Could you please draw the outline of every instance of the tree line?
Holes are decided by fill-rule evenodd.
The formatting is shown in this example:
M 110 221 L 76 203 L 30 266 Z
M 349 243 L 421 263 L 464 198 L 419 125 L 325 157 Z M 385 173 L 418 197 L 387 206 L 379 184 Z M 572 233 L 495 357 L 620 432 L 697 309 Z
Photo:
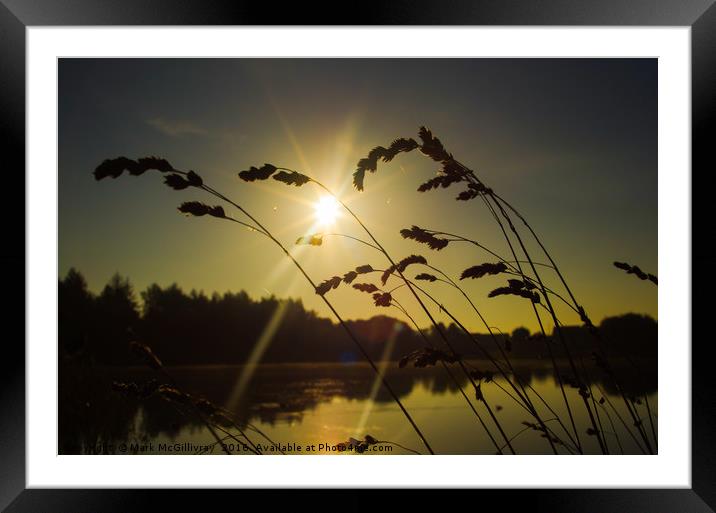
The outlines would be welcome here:
M 362 361 L 342 328 L 313 311 L 305 309 L 300 299 L 279 299 L 275 297 L 253 299 L 244 291 L 210 295 L 195 291 L 185 292 L 176 284 L 163 288 L 155 283 L 140 293 L 141 304 L 128 278 L 115 274 L 98 295 L 90 291 L 82 274 L 72 268 L 58 283 L 58 342 L 61 357 L 86 358 L 97 363 L 111 365 L 126 365 L 138 363 L 129 350 L 129 341 L 136 340 L 148 344 L 165 364 L 172 365 L 245 363 L 259 346 L 263 347 L 259 360 L 266 363 L 303 362 L 343 362 Z M 612 356 L 655 360 L 657 352 L 657 323 L 652 317 L 630 313 L 604 319 L 598 327 L 603 348 Z M 378 315 L 370 319 L 349 321 L 349 325 L 362 341 L 372 358 L 396 360 L 413 351 L 427 346 L 423 336 L 403 322 L 385 315 Z M 510 334 L 496 334 L 494 339 L 486 333 L 472 335 L 487 350 L 496 354 L 498 343 L 514 358 L 548 358 L 547 345 L 549 339 L 531 334 L 526 328 L 518 328 Z M 597 341 L 585 327 L 564 326 L 573 356 L 590 357 Z M 453 324 L 443 327 L 458 353 L 467 357 L 480 357 L 474 341 Z M 433 328 L 423 333 L 434 346 L 441 347 L 443 342 Z M 549 344 L 557 358 L 564 353 L 560 343 Z

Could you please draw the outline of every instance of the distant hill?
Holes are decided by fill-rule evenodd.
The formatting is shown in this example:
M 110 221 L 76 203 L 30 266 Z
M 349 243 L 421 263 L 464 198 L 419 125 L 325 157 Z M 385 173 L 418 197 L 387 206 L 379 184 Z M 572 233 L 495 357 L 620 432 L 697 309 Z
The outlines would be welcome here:
M 128 349 L 130 340 L 138 340 L 149 345 L 166 364 L 236 364 L 246 362 L 258 348 L 260 362 L 320 362 L 363 361 L 342 327 L 305 309 L 300 300 L 271 298 L 251 299 L 245 292 L 207 295 L 193 291 L 187 294 L 176 285 L 163 288 L 153 284 L 140 294 L 144 304 L 141 310 L 129 280 L 115 275 L 98 296 L 90 292 L 82 275 L 72 268 L 58 286 L 59 347 L 61 356 L 87 358 L 102 364 L 121 365 L 136 363 Z M 599 326 L 602 347 L 610 356 L 644 359 L 657 359 L 657 322 L 650 317 L 633 313 L 605 319 Z M 379 315 L 367 320 L 347 321 L 373 359 L 396 359 L 427 345 L 422 336 L 404 322 L 385 315 Z M 515 359 L 548 358 L 547 338 L 531 335 L 525 328 L 518 328 L 510 336 L 477 334 L 473 337 L 488 351 L 497 353 L 497 342 Z M 563 328 L 572 356 L 589 357 L 599 342 L 584 327 L 568 326 Z M 456 351 L 468 357 L 480 357 L 475 341 L 453 324 L 443 327 Z M 423 334 L 437 347 L 443 347 L 442 339 L 432 329 Z M 565 356 L 561 342 L 557 338 L 549 344 L 556 357 Z

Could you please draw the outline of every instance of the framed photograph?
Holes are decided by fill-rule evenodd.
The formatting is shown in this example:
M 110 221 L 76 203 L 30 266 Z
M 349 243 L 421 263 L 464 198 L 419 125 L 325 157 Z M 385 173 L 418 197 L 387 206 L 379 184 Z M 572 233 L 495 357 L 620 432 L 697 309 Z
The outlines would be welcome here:
M 345 489 L 356 499 L 374 488 L 470 489 L 484 500 L 551 511 L 711 511 L 716 501 L 710 344 L 692 329 L 708 315 L 707 279 L 691 277 L 714 260 L 695 233 L 710 234 L 712 213 L 693 210 L 696 198 L 713 190 L 705 168 L 713 120 L 716 11 L 711 2 L 558 2 L 537 8 L 528 2 L 383 5 L 357 15 L 348 25 L 302 13 L 219 3 L 210 10 L 197 4 L 58 2 L 5 2 L 0 6 L 4 153 L 9 239 L 3 262 L 26 301 L 10 301 L 7 320 L 24 319 L 22 333 L 7 339 L 3 393 L 1 506 L 9 511 L 120 511 L 169 507 L 164 489 L 202 489 L 174 497 L 177 509 L 196 509 L 212 493 L 244 493 L 257 488 L 302 488 L 308 500 L 327 500 L 326 489 Z

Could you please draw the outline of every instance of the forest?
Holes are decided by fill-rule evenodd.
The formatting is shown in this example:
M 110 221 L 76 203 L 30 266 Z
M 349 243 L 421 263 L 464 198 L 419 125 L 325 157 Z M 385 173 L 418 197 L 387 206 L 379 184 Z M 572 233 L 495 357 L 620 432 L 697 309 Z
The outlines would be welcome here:
M 151 347 L 165 365 L 218 364 L 241 364 L 247 361 L 270 321 L 276 315 L 280 315 L 280 323 L 260 359 L 264 363 L 317 362 L 349 362 L 362 360 L 341 327 L 313 311 L 306 310 L 300 299 L 268 297 L 253 299 L 245 291 L 208 294 L 195 291 L 185 292 L 176 283 L 163 288 L 155 283 L 137 295 L 129 279 L 115 274 L 98 294 L 91 293 L 82 274 L 73 268 L 59 282 L 59 348 L 61 357 L 82 357 L 102 365 L 130 365 L 138 363 L 129 350 L 130 341 L 138 341 Z M 599 325 L 605 352 L 615 359 L 634 358 L 657 364 L 657 322 L 649 316 L 630 313 L 605 319 Z M 384 315 L 377 315 L 367 320 L 347 320 L 373 359 L 398 361 L 402 357 L 427 345 L 419 333 L 400 320 Z M 531 334 L 526 328 L 518 328 L 509 334 L 500 334 L 497 338 L 513 359 L 546 359 L 546 337 Z M 570 340 L 572 355 L 591 360 L 594 341 L 588 329 L 582 326 L 563 326 L 562 330 Z M 454 323 L 443 327 L 458 353 L 466 358 L 480 359 L 473 342 Z M 487 334 L 475 333 L 475 337 L 489 350 L 497 352 L 493 339 Z M 433 327 L 423 333 L 436 346 L 438 335 Z M 554 344 L 555 357 L 561 356 L 559 344 Z

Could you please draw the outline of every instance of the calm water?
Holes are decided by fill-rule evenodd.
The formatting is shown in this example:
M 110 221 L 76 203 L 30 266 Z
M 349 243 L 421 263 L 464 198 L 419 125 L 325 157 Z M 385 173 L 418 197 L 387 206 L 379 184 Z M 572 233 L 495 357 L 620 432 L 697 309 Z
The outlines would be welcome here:
M 311 453 L 337 454 L 331 447 L 352 437 L 361 438 L 366 434 L 424 453 L 424 448 L 401 412 L 382 387 L 376 384 L 372 370 L 366 364 L 294 364 L 247 366 L 211 366 L 170 368 L 169 372 L 183 390 L 208 399 L 232 411 L 254 442 L 269 443 L 250 428 L 255 427 L 276 443 L 290 445 L 286 453 L 297 454 L 295 447 L 300 444 L 303 455 L 311 444 L 315 446 Z M 121 397 L 110 389 L 112 380 L 143 382 L 153 377 L 165 381 L 161 376 L 144 369 L 110 367 L 67 371 L 60 376 L 60 453 L 171 453 L 190 454 L 215 441 L 210 432 L 193 416 L 183 417 L 172 405 L 155 396 L 143 401 Z M 455 385 L 441 367 L 425 369 L 398 369 L 394 362 L 381 364 L 388 379 L 436 452 L 442 454 L 494 454 L 496 450 Z M 484 395 L 519 454 L 551 454 L 548 442 L 537 432 L 526 428 L 521 422 L 534 420 L 498 387 L 509 388 L 502 378 L 482 385 Z M 607 383 L 596 378 L 597 370 L 588 368 L 595 400 L 606 399 L 597 409 L 611 454 L 641 453 L 636 441 L 629 435 L 619 417 L 631 427 L 632 421 L 622 399 Z M 545 362 L 522 362 L 516 369 L 534 390 L 531 395 L 543 418 L 559 437 L 569 440 L 555 418 L 555 413 L 570 427 L 561 391 Z M 654 429 L 657 433 L 658 404 L 655 378 L 648 379 L 631 368 L 621 373 L 623 386 L 642 397 L 642 404 L 636 407 L 651 442 L 655 446 L 643 394 L 648 398 Z M 567 393 L 585 452 L 600 453 L 596 438 L 586 433 L 590 424 L 581 398 L 575 389 L 568 388 Z M 474 403 L 496 439 L 501 440 L 483 405 Z M 386 446 L 381 454 L 407 454 L 408 450 L 395 446 Z M 461 386 L 474 402 L 474 390 L 462 379 Z M 545 408 L 536 392 L 550 405 L 554 413 Z M 213 454 L 222 452 L 215 446 Z

